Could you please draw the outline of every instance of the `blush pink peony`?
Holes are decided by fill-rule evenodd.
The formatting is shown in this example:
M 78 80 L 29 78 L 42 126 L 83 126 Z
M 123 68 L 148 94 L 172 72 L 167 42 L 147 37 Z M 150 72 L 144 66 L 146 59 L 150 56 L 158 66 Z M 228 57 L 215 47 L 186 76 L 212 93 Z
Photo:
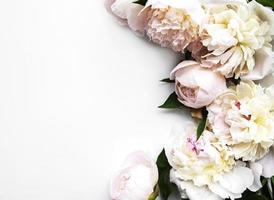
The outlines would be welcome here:
M 200 108 L 209 105 L 216 97 L 227 89 L 226 84 L 225 78 L 217 72 L 212 71 L 209 69 L 200 67 L 200 64 L 194 61 L 184 61 L 178 65 L 171 73 L 170 78 L 176 81 L 175 88 L 176 93 L 178 96 L 178 100 L 185 105 L 189 107 L 196 108 Z
M 127 158 L 123 168 L 118 174 L 111 182 L 111 200 L 144 200 L 148 199 L 153 192 L 155 186 L 158 180 L 158 172 L 157 167 L 154 161 L 152 161 L 150 157 L 143 152 L 134 152 Z
M 199 26 L 201 22 L 204 15 L 200 2 L 197 0 L 193 0 L 191 3 L 187 0 L 148 0 L 146 7 L 148 8 L 146 31 L 149 38 L 154 42 L 161 45 L 163 47 L 167 47 L 172 49 L 177 52 L 183 52 L 186 47 L 193 41 L 197 39 L 199 31 Z
M 118 19 L 121 24 L 128 25 L 132 30 L 137 32 L 143 34 L 144 32 L 146 21 L 146 11 L 141 10 L 145 7 L 138 4 L 134 4 L 133 1 L 129 0 L 106 0 L 105 2 L 105 6 L 108 11 L 118 18 Z

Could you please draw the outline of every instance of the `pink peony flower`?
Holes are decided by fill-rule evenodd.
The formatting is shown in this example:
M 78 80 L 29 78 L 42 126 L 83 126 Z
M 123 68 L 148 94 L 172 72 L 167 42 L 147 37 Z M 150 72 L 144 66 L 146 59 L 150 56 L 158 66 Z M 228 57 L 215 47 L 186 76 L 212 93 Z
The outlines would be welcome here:
M 145 6 L 149 8 L 147 16 L 148 21 L 146 27 L 146 32 L 149 38 L 155 43 L 159 44 L 163 47 L 170 48 L 177 52 L 183 52 L 186 47 L 193 41 L 197 39 L 199 30 L 199 26 L 204 15 L 203 11 L 200 4 L 198 0 L 194 0 L 190 2 L 185 0 L 149 0 Z
M 212 71 L 206 68 L 202 68 L 200 64 L 194 61 L 184 61 L 178 65 L 171 73 L 170 78 L 175 79 L 176 83 L 175 88 L 176 93 L 178 96 L 178 100 L 185 105 L 189 107 L 196 108 L 200 108 L 209 105 L 216 97 L 222 93 L 227 89 L 226 84 L 225 78 L 217 72 Z
M 148 199 L 153 192 L 155 186 L 158 180 L 158 171 L 155 162 L 150 159 L 150 157 L 143 152 L 135 152 L 127 158 L 123 168 L 116 177 L 112 180 L 111 185 L 111 200 L 143 200 Z

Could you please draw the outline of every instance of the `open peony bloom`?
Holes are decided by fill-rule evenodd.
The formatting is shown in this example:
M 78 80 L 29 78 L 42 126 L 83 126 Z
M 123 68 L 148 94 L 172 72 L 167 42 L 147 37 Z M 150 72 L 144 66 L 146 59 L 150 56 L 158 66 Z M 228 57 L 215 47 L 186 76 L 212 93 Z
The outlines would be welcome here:
M 148 0 L 146 7 L 149 8 L 147 18 L 146 32 L 149 38 L 154 42 L 164 47 L 172 48 L 175 52 L 183 52 L 186 47 L 193 41 L 197 39 L 199 31 L 199 26 L 201 23 L 204 13 L 199 0 L 191 0 L 193 1 L 185 0 Z
M 201 37 L 203 45 L 207 47 L 208 53 L 202 57 L 202 62 L 204 67 L 213 68 L 220 72 L 228 78 L 235 76 L 237 78 L 241 77 L 242 79 L 249 80 L 258 80 L 263 78 L 272 72 L 274 67 L 274 54 L 271 43 L 274 32 L 274 12 L 270 9 L 263 6 L 255 1 L 252 1 L 248 3 L 233 1 L 224 4 L 216 3 L 212 0 L 210 0 L 214 3 L 209 6 L 205 5 L 206 10 L 208 10 L 208 21 L 202 25 L 203 33 Z
M 105 0 L 105 5 L 108 11 L 118 18 L 118 19 L 121 23 L 126 25 L 127 24 L 132 30 L 142 34 L 144 33 L 144 31 L 146 20 L 146 13 L 145 11 L 141 12 L 144 7 L 138 4 L 134 4 L 132 0 Z
M 149 196 L 153 193 L 154 186 L 155 186 L 158 180 L 158 174 L 157 167 L 154 161 L 151 160 L 149 156 L 142 152 L 135 152 L 128 157 L 125 163 L 123 168 L 116 177 L 112 180 L 111 185 L 111 200 L 147 200 Z
M 171 73 L 170 78 L 176 81 L 175 90 L 178 96 L 178 100 L 185 105 L 189 107 L 196 108 L 200 108 L 204 106 L 209 105 L 218 95 L 222 93 L 227 89 L 226 84 L 225 78 L 217 72 L 212 71 L 212 70 L 200 67 L 200 64 L 194 61 L 184 61 L 178 65 Z
M 184 130 L 184 132 L 175 133 L 165 148 L 168 160 L 172 167 L 171 174 L 171 181 L 175 183 L 179 188 L 182 198 L 188 198 L 191 200 L 199 200 L 203 199 L 210 200 L 230 198 L 233 199 L 240 198 L 242 193 L 248 188 L 251 187 L 254 181 L 254 176 L 251 170 L 247 167 L 246 167 L 244 162 L 234 160 L 233 152 L 211 132 L 205 131 L 198 141 L 196 139 L 196 129 L 195 125 L 191 123 Z
M 232 88 L 217 98 L 208 108 L 209 113 L 208 116 L 209 122 L 213 129 L 213 132 L 225 141 L 228 145 L 232 147 L 236 159 L 242 159 L 245 161 L 255 161 L 260 159 L 268 153 L 269 149 L 274 144 L 274 104 L 273 100 L 274 94 L 274 88 L 273 86 L 267 89 L 265 89 L 258 85 L 250 81 L 251 82 L 242 82 L 234 88 Z

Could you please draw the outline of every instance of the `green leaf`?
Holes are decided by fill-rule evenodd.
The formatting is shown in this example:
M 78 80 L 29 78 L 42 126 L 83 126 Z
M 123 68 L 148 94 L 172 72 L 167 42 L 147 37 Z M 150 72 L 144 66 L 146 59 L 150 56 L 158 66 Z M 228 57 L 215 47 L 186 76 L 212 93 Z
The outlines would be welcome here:
M 159 196 L 157 196 L 153 194 L 149 196 L 148 200 L 157 200 L 155 199 Z
M 263 187 L 267 182 L 267 179 L 264 178 L 264 180 L 263 178 L 261 182 L 262 184 Z
M 158 185 L 156 185 L 153 192 L 149 197 L 148 200 L 156 200 L 156 199 L 159 195 L 159 189 Z
M 272 0 L 256 0 L 257 2 L 265 6 L 271 7 L 274 8 L 274 1 Z
M 186 51 L 184 54 L 185 58 L 185 60 L 194 60 L 193 56 L 192 58 L 192 53 L 190 51 Z
M 157 160 L 156 165 L 157 163 L 158 171 L 159 175 L 158 184 L 159 189 L 162 200 L 167 200 L 169 196 L 172 192 L 177 191 L 178 189 L 176 185 L 170 182 L 170 172 L 171 168 L 172 168 L 168 162 L 165 152 L 164 148 L 163 150 L 158 157 Z
M 235 77 L 231 77 L 233 78 L 228 78 L 227 81 L 233 83 L 235 85 L 236 85 L 240 84 L 241 80 L 239 77 L 239 79 L 235 79 Z
M 171 94 L 168 98 L 163 105 L 159 106 L 159 108 L 172 109 L 179 108 L 183 107 L 183 104 L 180 103 L 177 96 L 175 92 Z
M 162 79 L 161 82 L 170 83 L 175 83 L 175 80 L 172 80 L 168 78 L 164 79 Z
M 240 199 L 245 200 L 269 200 L 268 198 L 263 195 L 254 193 L 249 191 L 244 193 L 242 198 Z
M 274 176 L 270 179 L 272 180 L 272 184 L 274 185 Z
M 197 140 L 198 140 L 204 131 L 206 127 L 208 113 L 206 109 L 207 108 L 203 108 L 202 113 L 202 119 L 199 124 L 197 128 Z
M 138 1 L 134 1 L 133 3 L 138 4 L 144 6 L 146 5 L 147 1 L 148 0 L 136 0 Z

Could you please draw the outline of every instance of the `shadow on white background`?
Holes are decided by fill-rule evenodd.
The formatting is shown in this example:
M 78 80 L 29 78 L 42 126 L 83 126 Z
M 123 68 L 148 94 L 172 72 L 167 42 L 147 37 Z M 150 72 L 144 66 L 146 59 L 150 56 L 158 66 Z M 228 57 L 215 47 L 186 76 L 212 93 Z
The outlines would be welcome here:
M 158 81 L 169 76 L 169 72 L 178 63 L 178 57 L 169 50 L 160 48 L 137 37 L 125 27 L 121 27 L 105 10 L 103 6 L 103 1 L 85 0 L 10 0 L 0 2 L 0 190 L 0 200 L 105 200 L 109 199 L 108 186 L 110 177 L 128 153 L 137 149 L 148 151 L 155 156 L 161 150 L 162 146 L 172 127 L 182 123 L 184 119 L 181 112 L 174 113 L 161 111 L 157 108 L 172 91 L 172 87 Z

